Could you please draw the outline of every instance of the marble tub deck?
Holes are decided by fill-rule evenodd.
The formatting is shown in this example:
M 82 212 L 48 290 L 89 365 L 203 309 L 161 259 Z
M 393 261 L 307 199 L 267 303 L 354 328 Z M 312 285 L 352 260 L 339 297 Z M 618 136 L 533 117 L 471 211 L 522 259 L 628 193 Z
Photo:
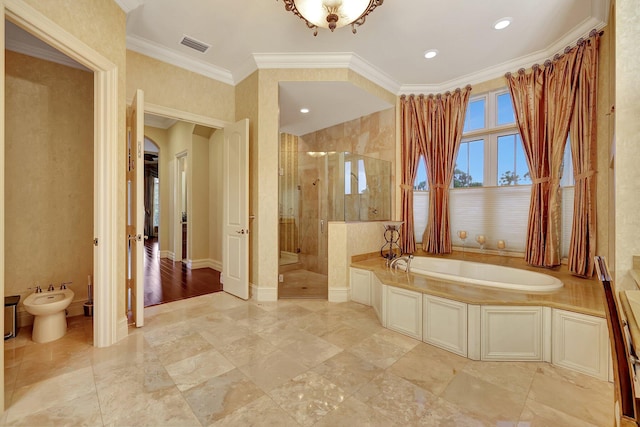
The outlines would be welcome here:
M 556 291 L 529 293 L 513 290 L 506 290 L 475 285 L 468 285 L 410 274 L 400 270 L 394 271 L 386 267 L 384 260 L 378 255 L 353 256 L 351 267 L 373 271 L 382 283 L 470 304 L 483 305 L 508 305 L 545 306 L 605 318 L 604 295 L 601 283 L 594 278 L 586 279 L 570 275 L 565 264 L 551 269 L 533 267 L 526 264 L 522 258 L 487 254 L 454 251 L 454 254 L 440 255 L 425 254 L 418 252 L 415 256 L 432 256 L 478 262 L 522 269 L 550 275 L 563 281 L 564 287 Z
M 305 426 L 519 426 L 609 426 L 613 418 L 613 384 L 543 363 L 475 362 L 382 328 L 371 308 L 355 303 L 331 303 L 315 300 L 287 300 L 270 303 L 245 302 L 221 292 L 145 309 L 146 327 L 130 330 L 129 336 L 112 347 L 100 349 L 91 347 L 91 321 L 81 317 L 69 319 L 69 332 L 64 338 L 48 344 L 32 343 L 29 328 L 22 328 L 17 338 L 5 342 L 5 411 L 0 419 L 1 425 L 56 426 L 61 425 L 238 426 L 242 425 Z

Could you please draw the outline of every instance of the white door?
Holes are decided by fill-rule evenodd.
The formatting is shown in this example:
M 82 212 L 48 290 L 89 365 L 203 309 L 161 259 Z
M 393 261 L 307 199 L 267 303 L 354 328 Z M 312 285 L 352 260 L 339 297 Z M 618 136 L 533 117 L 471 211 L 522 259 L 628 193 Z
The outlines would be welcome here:
M 129 121 L 127 173 L 127 250 L 128 257 L 127 268 L 127 285 L 132 318 L 137 328 L 144 325 L 144 241 L 143 237 L 144 225 L 144 183 L 143 179 L 144 167 L 144 94 L 142 90 L 137 90 L 132 103 Z
M 224 279 L 223 290 L 245 300 L 249 298 L 249 272 L 248 257 L 249 253 L 248 172 L 248 146 L 249 124 L 248 118 L 224 128 L 223 167 L 223 251 L 222 255 Z

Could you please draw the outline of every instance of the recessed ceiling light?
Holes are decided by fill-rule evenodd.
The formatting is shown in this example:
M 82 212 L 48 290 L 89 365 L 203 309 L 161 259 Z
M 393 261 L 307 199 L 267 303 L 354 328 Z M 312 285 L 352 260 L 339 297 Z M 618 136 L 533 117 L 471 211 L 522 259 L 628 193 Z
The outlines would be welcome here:
M 493 28 L 497 30 L 501 30 L 504 29 L 510 25 L 513 19 L 509 17 L 505 17 L 500 19 L 494 23 Z
M 300 111 L 301 113 L 305 114 L 309 113 L 310 110 L 307 108 L 301 108 Z
M 432 49 L 430 50 L 429 50 L 424 53 L 424 57 L 427 59 L 431 59 L 435 57 L 439 53 L 437 49 Z

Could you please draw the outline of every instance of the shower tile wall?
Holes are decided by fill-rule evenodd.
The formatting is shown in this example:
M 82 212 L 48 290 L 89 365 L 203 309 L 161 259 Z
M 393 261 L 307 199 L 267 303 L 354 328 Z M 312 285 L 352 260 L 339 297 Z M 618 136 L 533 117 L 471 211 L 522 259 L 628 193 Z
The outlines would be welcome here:
M 298 151 L 302 152 L 313 151 L 317 152 L 344 151 L 393 162 L 395 161 L 395 108 L 382 111 L 305 135 L 299 137 Z
M 299 206 L 297 169 L 298 171 L 298 137 L 293 135 L 285 134 L 281 134 L 280 139 L 280 166 L 281 170 L 280 181 L 279 228 L 279 233 L 280 251 L 290 254 L 296 254 L 298 247 L 298 226 L 296 222 Z
M 321 157 L 316 158 L 302 153 L 311 152 L 347 152 L 391 162 L 388 166 L 391 172 L 371 168 L 365 163 L 368 185 L 380 186 L 384 191 L 379 192 L 379 200 L 390 200 L 391 186 L 383 183 L 379 177 L 384 176 L 391 176 L 391 181 L 395 182 L 392 165 L 395 161 L 395 108 L 386 110 L 308 134 L 297 138 L 297 151 L 302 154 L 298 157 L 299 182 L 302 211 L 299 228 L 300 260 L 306 269 L 323 274 L 327 274 L 327 259 L 328 235 L 327 220 L 336 220 L 336 213 L 346 212 L 348 218 L 356 218 L 374 220 L 389 219 L 391 215 L 389 204 L 379 203 L 380 209 L 368 209 L 378 204 L 377 200 L 369 200 L 369 205 L 355 198 L 364 196 L 334 197 L 335 189 L 344 185 L 343 176 L 340 182 L 317 182 L 314 187 L 313 182 L 324 174 L 324 161 L 320 162 Z M 330 154 L 328 163 L 329 177 L 339 177 L 331 171 L 340 164 L 338 157 Z M 318 218 L 325 218 L 323 234 L 318 224 Z
M 299 138 L 298 151 L 303 152 L 346 152 L 391 162 L 391 166 L 395 161 L 395 108 L 382 111 L 305 135 Z M 340 201 L 329 199 L 329 212 L 344 212 L 344 219 L 348 221 L 357 220 L 382 220 L 391 218 L 391 207 L 389 203 L 382 203 L 382 200 L 391 201 L 391 186 L 381 182 L 380 177 L 385 176 L 391 176 L 391 181 L 395 183 L 393 167 L 387 166 L 392 170 L 379 170 L 387 165 L 370 166 L 376 162 L 369 162 L 365 158 L 365 167 L 369 186 L 379 187 L 380 191 L 371 192 L 377 194 L 373 200 L 363 200 L 368 196 L 355 194 L 347 195 Z M 333 207 L 332 203 L 340 204 Z

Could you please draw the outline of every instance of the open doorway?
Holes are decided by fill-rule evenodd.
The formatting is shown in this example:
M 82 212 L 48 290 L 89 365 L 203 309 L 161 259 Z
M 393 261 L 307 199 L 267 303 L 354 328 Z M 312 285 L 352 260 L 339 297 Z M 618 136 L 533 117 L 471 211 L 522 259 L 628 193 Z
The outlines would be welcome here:
M 221 277 L 220 239 L 218 210 L 222 175 L 219 168 L 222 130 L 172 118 L 146 113 L 144 117 L 145 153 L 144 187 L 145 233 L 148 237 L 144 246 L 144 307 L 156 305 L 215 292 L 222 290 Z

